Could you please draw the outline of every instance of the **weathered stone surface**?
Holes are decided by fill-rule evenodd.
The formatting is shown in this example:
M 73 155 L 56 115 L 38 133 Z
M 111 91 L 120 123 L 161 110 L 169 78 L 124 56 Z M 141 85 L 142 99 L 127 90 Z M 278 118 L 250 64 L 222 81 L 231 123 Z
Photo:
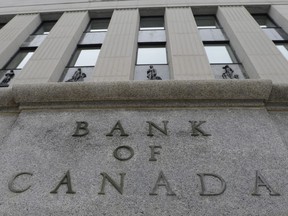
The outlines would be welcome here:
M 272 85 L 271 81 L 267 80 L 239 80 L 235 81 L 229 80 L 211 80 L 189 81 L 153 81 L 147 82 L 143 81 L 90 83 L 66 83 L 65 85 L 62 83 L 36 84 L 22 84 L 14 85 L 13 89 L 13 93 L 15 97 L 15 101 L 18 103 L 61 102 L 79 101 L 122 100 L 169 100 L 202 99 L 223 100 L 227 99 L 234 100 L 256 100 L 254 99 L 263 100 L 268 99 L 271 91 Z
M 235 108 L 215 109 L 129 109 L 110 110 L 22 111 L 11 132 L 1 146 L 0 157 L 0 193 L 0 214 L 9 216 L 22 215 L 65 215 L 166 215 L 287 215 L 288 189 L 287 180 L 288 152 L 273 121 L 264 109 L 240 109 Z M 211 173 L 219 175 L 226 181 L 227 187 L 223 194 L 216 196 L 200 196 L 201 188 L 199 173 Z M 103 178 L 101 173 L 107 173 L 118 185 L 120 181 L 120 173 L 126 173 L 122 195 L 107 181 L 105 188 L 105 195 L 99 195 Z M 253 196 L 257 169 L 275 191 L 282 196 L 270 196 L 266 187 L 259 187 L 259 196 Z M 113 155 L 114 150 L 120 146 L 128 146 L 134 149 L 134 155 L 129 161 L 119 161 Z M 162 170 L 175 196 L 167 196 L 165 186 L 160 186 L 156 191 L 157 195 L 150 194 Z M 68 194 L 66 185 L 60 186 L 57 194 L 51 194 L 69 169 L 72 187 L 75 194 Z M 89 125 L 90 134 L 80 137 L 72 136 L 76 128 L 76 121 L 86 121 Z M 163 129 L 163 121 L 169 121 L 167 127 L 167 135 L 153 128 L 153 136 L 147 136 L 149 127 L 147 121 L 151 121 Z M 29 189 L 22 193 L 14 193 L 8 190 L 8 184 L 15 175 L 23 172 L 30 172 L 33 176 L 25 175 L 19 176 L 11 186 L 15 189 L 25 189 L 31 185 Z M 199 136 L 191 136 L 192 130 L 190 121 L 207 121 L 198 127 L 211 136 L 204 136 L 196 130 Z M 216 192 L 220 187 L 220 180 L 206 178 L 207 190 Z M 124 131 L 128 136 L 120 136 L 120 130 L 113 131 L 113 136 L 107 136 L 119 119 Z M 152 152 L 150 146 L 162 146 L 154 150 L 161 153 L 155 155 L 156 161 L 149 161 Z
M 284 111 L 271 111 L 269 113 L 271 117 L 274 121 L 277 128 L 281 136 L 283 141 L 286 145 L 288 148 L 288 129 L 287 131 L 288 125 L 288 112 Z
M 274 102 L 286 102 L 287 104 L 288 98 L 288 85 L 284 84 L 276 84 L 274 85 L 273 85 L 271 93 L 269 99 L 269 101 Z
M 11 112 L 9 113 L 2 112 L 1 114 L 0 112 L 0 147 L 5 141 L 6 137 L 8 137 L 8 136 L 12 130 L 14 122 L 17 120 L 18 114 L 16 113 Z
M 1 88 L 0 93 L 0 107 L 16 107 L 17 105 L 14 100 L 12 89 L 13 88 Z

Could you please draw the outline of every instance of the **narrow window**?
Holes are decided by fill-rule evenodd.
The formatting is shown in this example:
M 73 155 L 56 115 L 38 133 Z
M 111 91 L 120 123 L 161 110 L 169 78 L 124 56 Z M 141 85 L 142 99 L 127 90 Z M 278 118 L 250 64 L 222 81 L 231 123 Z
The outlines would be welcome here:
M 52 29 L 56 22 L 54 21 L 50 21 L 48 22 L 43 22 L 32 35 L 29 36 L 21 46 L 22 48 L 31 47 L 37 47 L 41 45 L 41 44 L 46 38 L 49 33 Z
M 16 55 L 10 62 L 6 67 L 6 69 L 12 70 L 14 69 L 18 70 L 23 68 L 32 56 L 34 53 L 34 51 L 24 50 L 20 50 Z
M 195 16 L 195 19 L 198 29 L 213 29 L 220 28 L 220 27 L 217 20 L 216 21 L 216 17 L 211 15 L 206 15 L 208 16 Z
M 74 67 L 83 67 L 87 66 L 87 67 L 91 66 L 95 66 L 100 50 L 99 48 L 94 48 L 90 47 L 92 48 L 78 48 L 75 53 L 69 65 L 69 66 Z
M 288 40 L 288 34 L 272 20 L 269 16 L 265 14 L 266 15 L 252 15 L 255 20 L 259 25 L 263 32 L 275 43 L 282 42 Z
M 159 46 L 141 47 L 141 45 L 138 49 L 137 58 L 137 65 L 143 65 L 163 64 L 167 64 L 167 60 L 166 49 L 164 46 Z
M 93 69 L 96 65 L 98 57 L 100 53 L 101 47 L 107 32 L 110 20 L 110 18 L 101 18 L 97 19 L 92 19 L 89 23 L 80 40 L 74 53 L 71 58 L 60 79 L 60 82 L 83 82 L 91 80 L 91 76 L 93 71 Z
M 45 39 L 55 24 L 57 22 L 53 21 L 48 21 L 50 22 L 43 22 L 36 30 L 36 31 L 25 40 L 16 54 L 11 59 L 6 66 L 2 69 L 0 73 L 2 77 L 0 80 L 0 87 L 8 87 L 10 82 L 15 76 L 16 75 L 21 72 L 21 71 L 31 58 L 37 48 Z
M 110 22 L 110 18 L 107 18 L 103 19 L 95 19 L 91 20 L 87 28 L 86 32 L 105 32 L 109 29 L 108 28 Z
M 140 30 L 164 30 L 164 17 L 162 16 L 158 17 L 141 17 L 140 22 Z
M 226 64 L 237 63 L 237 61 L 231 50 L 230 46 L 226 44 L 227 45 L 205 45 L 204 47 L 210 64 Z
M 166 37 L 164 25 L 164 16 L 160 16 L 150 17 L 142 16 L 140 19 L 140 25 L 138 38 L 138 42 L 137 57 L 135 69 L 134 80 L 165 80 L 169 79 L 169 70 L 167 58 L 166 41 Z
M 287 61 L 288 59 L 288 44 L 276 44 L 277 49 L 279 50 L 286 59 Z
M 288 34 L 271 19 L 268 15 L 264 14 L 265 15 L 252 15 L 255 20 L 259 25 L 262 30 L 268 37 L 270 39 L 273 41 L 277 48 L 279 50 L 286 60 L 288 60 L 288 54 L 287 50 L 288 46 Z
M 238 62 L 236 57 L 230 46 L 228 37 L 225 34 L 220 24 L 214 15 L 201 15 L 195 16 L 195 20 L 201 38 L 213 73 L 216 79 L 245 79 L 246 77 L 244 69 L 240 63 Z

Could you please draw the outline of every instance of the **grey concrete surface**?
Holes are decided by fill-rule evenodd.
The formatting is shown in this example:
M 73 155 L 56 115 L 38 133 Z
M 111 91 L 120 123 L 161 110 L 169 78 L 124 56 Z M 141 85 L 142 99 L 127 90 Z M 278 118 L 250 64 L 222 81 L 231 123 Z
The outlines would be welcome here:
M 152 100 L 159 99 L 163 100 L 204 99 L 211 99 L 216 100 L 223 99 L 238 100 L 236 99 L 249 100 L 265 100 L 269 98 L 272 86 L 271 81 L 267 80 L 239 80 L 235 81 L 229 80 L 223 80 L 219 81 L 215 80 L 187 81 L 177 81 L 141 81 L 119 82 L 85 83 L 67 83 L 31 84 L 21 84 L 13 86 L 13 92 L 14 98 L 17 103 L 61 102 L 78 101 L 122 100 Z
M 0 181 L 1 203 L 0 214 L 9 216 L 54 215 L 64 216 L 79 215 L 164 215 L 259 215 L 287 215 L 288 210 L 287 159 L 287 147 L 281 138 L 277 128 L 267 112 L 263 109 L 217 109 L 197 109 L 127 110 L 123 109 L 115 110 L 41 111 L 23 111 L 15 123 L 11 132 L 1 146 L 0 157 Z M 201 188 L 199 173 L 212 173 L 220 176 L 226 181 L 226 189 L 223 194 L 216 196 L 200 196 Z M 99 195 L 101 188 L 103 171 L 120 184 L 120 173 L 125 173 L 122 196 L 108 181 L 104 189 L 105 195 Z M 282 196 L 270 196 L 267 188 L 259 185 L 259 196 L 251 196 L 254 189 L 257 169 L 274 190 Z M 115 149 L 123 145 L 133 148 L 135 154 L 129 161 L 119 161 L 113 155 Z M 161 170 L 176 196 L 167 196 L 166 187 L 160 186 L 156 191 L 157 195 L 150 195 Z M 80 137 L 73 137 L 76 127 L 76 121 L 88 121 L 90 134 Z M 72 189 L 76 194 L 66 194 L 67 186 L 62 184 L 56 194 L 51 194 L 69 169 Z M 147 136 L 149 127 L 146 121 L 151 121 L 163 128 L 163 121 L 169 121 L 167 127 L 167 136 L 153 128 L 154 137 Z M 191 136 L 192 129 L 189 121 L 207 121 L 199 127 L 212 136 Z M 13 182 L 12 187 L 19 190 L 32 186 L 24 193 L 13 193 L 8 188 L 9 181 L 17 174 L 28 171 L 34 176 L 24 175 L 20 176 Z M 206 177 L 207 190 L 216 192 L 220 187 L 220 182 L 216 179 Z M 130 136 L 120 136 L 120 131 L 114 131 L 113 136 L 106 136 L 120 119 L 124 132 Z M 155 150 L 161 154 L 155 154 L 156 161 L 149 161 L 152 149 L 148 146 L 159 146 L 163 148 Z M 130 156 L 125 152 L 121 152 L 121 157 Z

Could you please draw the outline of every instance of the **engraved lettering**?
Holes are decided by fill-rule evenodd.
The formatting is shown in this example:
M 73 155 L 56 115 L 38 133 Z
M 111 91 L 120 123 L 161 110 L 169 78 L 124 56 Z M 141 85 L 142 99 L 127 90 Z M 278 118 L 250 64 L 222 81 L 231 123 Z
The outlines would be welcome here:
M 109 175 L 105 173 L 101 173 L 101 174 L 103 177 L 101 188 L 100 192 L 97 194 L 101 195 L 105 195 L 105 190 L 106 180 L 108 180 L 111 184 L 121 195 L 123 194 L 124 182 L 124 175 L 125 177 L 126 173 L 120 173 L 120 184 L 117 184 Z
M 79 137 L 87 135 L 89 132 L 88 127 L 88 123 L 84 121 L 80 121 L 82 122 L 76 122 L 77 125 L 75 133 L 71 136 L 74 136 Z
M 25 189 L 16 189 L 14 186 L 14 182 L 19 176 L 26 175 L 33 176 L 33 174 L 28 172 L 23 172 L 21 173 L 20 173 L 14 176 L 10 182 L 9 180 L 8 186 L 9 190 L 14 193 L 22 193 L 28 190 L 29 188 L 30 190 L 31 185 L 26 187 Z
M 161 128 L 154 123 L 150 121 L 146 121 L 149 125 L 149 132 L 147 136 L 154 136 L 154 134 L 152 132 L 152 127 L 156 128 L 157 130 L 166 135 L 168 135 L 167 132 L 167 127 L 168 121 L 162 121 L 164 125 L 164 129 Z
M 167 192 L 166 195 L 172 196 L 176 195 L 172 190 L 169 184 L 169 183 L 163 173 L 163 171 L 160 171 L 158 178 L 155 185 L 152 190 L 149 194 L 150 195 L 159 195 L 156 192 L 160 186 L 166 187 L 165 188 Z
M 157 149 L 162 149 L 162 146 L 149 146 L 149 147 L 151 150 L 151 159 L 150 157 L 149 161 L 157 161 L 157 159 L 155 157 L 156 153 L 158 155 L 160 155 L 160 152 L 159 151 L 155 151 L 155 149 L 159 148 Z
M 280 196 L 280 194 L 274 191 L 272 188 L 261 174 L 257 169 L 256 174 L 256 178 L 254 190 L 252 194 L 254 196 L 260 196 L 259 191 L 260 190 L 258 190 L 260 186 L 265 187 L 269 191 L 269 195 L 274 196 Z
M 134 156 L 134 151 L 131 147 L 127 146 L 121 146 L 117 147 L 114 151 L 113 154 L 115 158 L 121 161 L 126 161 L 130 159 Z M 120 151 L 123 149 L 128 150 L 129 152 L 129 156 L 125 157 L 125 158 L 122 156 L 121 155 L 119 152 Z
M 77 193 L 73 191 L 72 187 L 70 174 L 69 169 L 66 174 L 64 176 L 60 182 L 56 187 L 55 189 L 50 192 L 50 193 L 55 194 L 56 194 L 61 185 L 67 185 L 67 190 L 66 194 L 73 194 Z
M 218 175 L 209 173 L 198 173 L 200 174 L 196 174 L 200 177 L 201 185 L 201 189 L 202 191 L 200 193 L 201 196 L 215 196 L 223 194 L 226 189 L 226 183 L 222 177 Z M 221 181 L 221 189 L 220 187 L 219 191 L 215 192 L 211 192 L 207 191 L 206 186 L 204 179 L 205 176 L 209 176 L 217 179 Z
M 203 124 L 207 122 L 205 121 L 189 121 L 191 124 L 192 128 L 192 132 L 191 136 L 199 136 L 199 133 L 203 135 L 204 136 L 211 136 L 211 134 L 209 134 L 204 131 L 199 127 Z
M 129 135 L 125 133 L 120 121 L 121 120 L 119 120 L 112 129 L 110 133 L 106 134 L 106 136 L 113 136 L 113 132 L 116 130 L 119 130 L 121 134 L 119 135 L 122 136 L 129 136 Z

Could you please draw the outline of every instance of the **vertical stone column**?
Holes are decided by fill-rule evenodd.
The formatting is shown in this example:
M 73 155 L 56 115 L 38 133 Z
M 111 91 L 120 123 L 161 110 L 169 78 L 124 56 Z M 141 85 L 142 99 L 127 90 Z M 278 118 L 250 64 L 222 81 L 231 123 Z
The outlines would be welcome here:
M 126 81 L 132 79 L 134 74 L 136 57 L 137 45 L 139 26 L 139 14 L 138 9 L 124 9 L 122 10 L 115 10 L 113 13 L 112 18 L 109 25 L 108 31 L 103 44 L 97 61 L 95 69 L 93 73 L 93 79 L 95 82 L 106 81 Z
M 0 68 L 3 68 L 17 51 L 21 45 L 27 38 L 31 33 L 33 33 L 41 22 L 40 15 L 38 14 L 30 14 L 24 15 L 17 15 L 4 26 L 0 31 Z
M 167 40 L 168 59 L 171 73 L 172 77 L 176 80 L 194 80 L 213 79 L 213 77 L 210 65 L 198 31 L 196 23 L 193 16 L 191 8 L 187 7 L 177 8 L 166 8 L 165 16 L 165 20 Z
M 47 37 L 43 42 L 36 50 L 34 54 L 18 76 L 15 77 L 14 84 L 33 83 L 37 83 L 56 82 L 58 81 L 73 53 L 77 45 L 79 40 L 88 24 L 89 20 L 89 16 L 87 11 L 78 11 L 76 12 L 65 12 L 58 21 L 53 28 Z
M 288 82 L 288 62 L 283 56 L 273 43 L 265 34 L 247 10 L 242 6 L 224 6 L 218 8 L 217 17 L 224 29 L 230 40 L 230 42 L 236 53 L 240 61 L 243 65 L 250 78 L 259 79 L 270 79 L 274 83 L 284 83 Z
M 288 33 L 288 5 L 272 5 L 270 8 L 269 12 L 269 16 L 287 33 Z

